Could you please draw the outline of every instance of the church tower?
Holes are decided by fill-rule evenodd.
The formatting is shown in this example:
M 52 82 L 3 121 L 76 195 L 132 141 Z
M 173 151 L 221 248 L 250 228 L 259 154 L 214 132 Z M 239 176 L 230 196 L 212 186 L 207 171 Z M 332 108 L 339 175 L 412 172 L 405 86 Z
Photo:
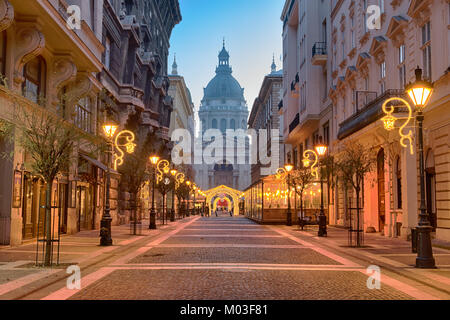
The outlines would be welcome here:
M 244 96 L 244 90 L 236 79 L 232 75 L 232 69 L 230 65 L 230 55 L 225 46 L 225 41 L 222 48 L 218 55 L 218 64 L 215 71 L 216 75 L 208 84 L 204 90 L 204 94 L 198 114 L 202 133 L 209 129 L 219 129 L 225 135 L 227 129 L 236 130 L 241 129 L 247 131 L 248 109 Z M 202 190 L 207 190 L 220 185 L 226 185 L 235 189 L 244 190 L 250 185 L 249 145 L 246 141 L 245 150 L 234 150 L 235 160 L 232 164 L 225 160 L 226 153 L 224 149 L 224 159 L 213 165 L 208 165 L 204 164 L 196 166 L 196 181 Z M 246 160 L 245 164 L 237 164 L 236 156 L 237 152 L 245 152 L 245 156 Z M 225 138 L 223 141 L 224 148 L 227 143 Z M 203 150 L 206 147 L 206 143 L 202 143 Z

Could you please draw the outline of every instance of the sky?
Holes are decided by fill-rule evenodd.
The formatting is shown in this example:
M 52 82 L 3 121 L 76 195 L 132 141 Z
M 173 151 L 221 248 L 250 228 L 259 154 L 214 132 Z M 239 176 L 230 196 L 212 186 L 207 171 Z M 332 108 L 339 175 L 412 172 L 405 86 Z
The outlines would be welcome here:
M 169 73 L 171 73 L 173 58 L 175 53 L 178 66 L 178 74 L 184 77 L 187 85 L 191 92 L 196 111 L 198 111 L 203 94 L 203 89 L 215 75 L 215 69 L 218 63 L 218 54 L 222 47 L 223 38 L 225 38 L 226 47 L 230 54 L 230 64 L 233 69 L 233 75 L 245 90 L 244 93 L 250 113 L 254 101 L 258 94 L 265 75 L 269 73 L 273 54 L 279 70 L 282 66 L 281 60 L 282 48 L 282 22 L 280 18 L 285 0 L 179 0 L 182 17 L 182 21 L 174 28 L 170 41 Z

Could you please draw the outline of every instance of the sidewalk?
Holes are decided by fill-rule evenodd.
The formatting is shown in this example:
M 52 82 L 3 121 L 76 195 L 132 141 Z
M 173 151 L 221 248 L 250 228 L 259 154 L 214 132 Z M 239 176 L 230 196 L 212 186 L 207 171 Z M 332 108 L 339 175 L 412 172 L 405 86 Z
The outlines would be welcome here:
M 411 252 L 411 241 L 403 240 L 399 238 L 391 238 L 382 236 L 378 234 L 364 233 L 363 238 L 364 236 L 363 246 L 357 250 L 373 254 L 377 254 L 386 257 L 404 265 L 410 266 L 414 266 L 417 254 Z M 433 243 L 433 252 L 437 266 L 450 267 L 450 243 L 442 241 L 435 241 Z M 333 242 L 338 246 L 344 248 L 348 246 L 348 230 L 343 228 L 328 226 L 327 229 L 328 235 L 327 239 Z M 318 226 L 308 226 L 305 231 L 299 231 L 313 237 L 317 237 Z
M 57 273 L 64 272 L 69 265 L 82 265 L 94 263 L 100 260 L 100 256 L 104 254 L 109 253 L 144 239 L 158 235 L 166 229 L 177 225 L 190 219 L 186 218 L 163 225 L 157 219 L 157 230 L 152 230 L 148 229 L 148 221 L 143 221 L 142 225 L 137 227 L 137 236 L 132 234 L 133 231 L 129 224 L 112 227 L 112 232 L 113 246 L 103 247 L 99 245 L 99 230 L 82 231 L 72 235 L 65 235 L 61 236 L 60 254 L 60 265 L 54 265 L 50 268 L 35 267 L 36 255 L 36 239 L 15 247 L 7 246 L 0 247 L 0 296 L 11 291 L 29 284 L 35 281 L 40 280 Z M 57 244 L 55 244 L 54 253 L 54 263 L 56 263 Z M 42 260 L 42 247 L 40 249 L 40 260 Z

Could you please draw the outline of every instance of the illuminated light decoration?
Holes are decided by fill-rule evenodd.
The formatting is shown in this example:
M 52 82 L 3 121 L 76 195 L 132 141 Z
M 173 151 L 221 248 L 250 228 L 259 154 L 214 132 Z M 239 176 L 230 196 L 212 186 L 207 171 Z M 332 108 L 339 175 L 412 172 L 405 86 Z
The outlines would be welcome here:
M 287 173 L 285 169 L 283 168 L 278 168 L 276 172 L 276 179 L 284 179 Z
M 286 164 L 284 168 L 285 168 L 285 169 L 288 173 L 292 171 L 293 169 L 293 165 L 289 164 Z
M 387 99 L 383 104 L 382 109 L 386 116 L 380 120 L 382 120 L 387 131 L 386 124 L 384 121 L 385 118 L 388 117 L 394 118 L 395 120 L 399 120 L 393 116 L 394 108 L 392 105 L 388 106 L 388 103 L 395 101 L 399 101 L 406 105 L 408 112 L 408 117 L 399 129 L 400 141 L 400 145 L 405 148 L 409 147 L 411 156 L 414 154 L 412 137 L 413 133 L 411 129 L 406 132 L 404 131 L 410 122 L 413 118 L 412 113 L 412 109 L 409 103 L 405 100 L 401 98 L 397 97 Z
M 381 119 L 384 125 L 384 128 L 388 131 L 392 131 L 395 127 L 395 122 L 397 119 L 391 115 L 389 114 Z
M 185 176 L 184 174 L 180 172 L 181 173 L 176 174 L 175 179 L 175 188 L 178 189 L 180 185 L 180 184 L 184 183 Z
M 308 164 L 307 166 L 305 165 L 307 168 L 312 161 L 313 163 L 311 166 L 311 172 L 312 176 L 318 179 L 318 170 L 317 166 L 318 162 L 318 156 L 316 152 L 312 150 L 305 150 L 303 154 L 303 163 L 307 162 Z M 310 158 L 311 155 L 315 158 L 313 159 Z
M 170 165 L 169 161 L 165 160 L 160 160 L 157 164 L 156 168 L 157 170 L 156 183 L 158 184 L 162 181 L 164 173 L 168 173 L 170 170 Z
M 178 171 L 174 169 L 173 168 L 170 172 L 172 176 L 175 176 L 177 172 Z
M 130 154 L 134 152 L 136 145 L 135 143 L 134 145 L 135 138 L 135 134 L 132 132 L 128 130 L 124 130 L 117 134 L 117 135 L 114 141 L 114 145 L 118 152 L 114 154 L 114 170 L 117 170 L 117 167 L 122 165 L 124 161 L 123 159 L 125 154 L 125 152 L 120 148 L 124 147 L 126 148 L 126 152 Z M 119 143 L 119 139 L 123 137 L 127 140 L 125 144 L 121 144 Z
M 320 156 L 324 156 L 327 151 L 328 147 L 324 144 L 321 142 L 315 146 L 315 150 L 319 157 Z M 321 138 L 320 136 L 320 140 L 322 140 Z
M 117 125 L 111 124 L 106 124 L 102 126 L 103 128 L 103 130 L 106 136 L 111 139 L 114 137 L 116 130 L 117 132 L 118 127 Z

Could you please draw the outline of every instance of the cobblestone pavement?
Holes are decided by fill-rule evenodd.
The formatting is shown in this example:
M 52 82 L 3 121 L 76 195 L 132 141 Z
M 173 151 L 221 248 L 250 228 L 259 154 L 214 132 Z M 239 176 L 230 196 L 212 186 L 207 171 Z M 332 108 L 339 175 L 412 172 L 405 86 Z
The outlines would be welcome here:
M 113 247 L 97 247 L 98 238 L 77 235 L 67 238 L 62 261 L 66 263 L 77 263 L 81 270 L 81 290 L 71 290 L 66 287 L 67 275 L 64 269 L 43 269 L 35 270 L 23 267 L 33 259 L 26 259 L 26 246 L 0 250 L 0 299 L 73 299 L 77 300 L 96 299 L 170 299 L 230 300 L 249 299 L 285 299 L 289 300 L 306 299 L 377 299 L 450 299 L 450 251 L 445 249 L 434 249 L 438 270 L 417 270 L 410 265 L 414 258 L 406 241 L 369 236 L 366 240 L 366 248 L 359 249 L 345 247 L 346 232 L 331 227 L 327 238 L 318 238 L 314 227 L 300 233 L 296 227 L 258 225 L 242 217 L 216 217 L 190 217 L 154 231 L 145 230 L 141 236 L 130 236 L 125 229 L 114 229 L 117 241 Z M 369 289 L 367 284 L 376 284 L 368 278 L 367 267 L 372 265 L 378 266 L 381 271 L 381 281 L 379 289 Z

